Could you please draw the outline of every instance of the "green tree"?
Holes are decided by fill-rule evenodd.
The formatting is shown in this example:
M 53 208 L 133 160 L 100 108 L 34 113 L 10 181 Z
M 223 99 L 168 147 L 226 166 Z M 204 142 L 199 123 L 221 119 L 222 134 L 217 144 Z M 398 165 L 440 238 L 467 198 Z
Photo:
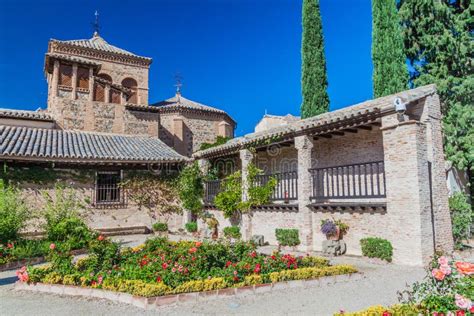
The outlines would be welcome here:
M 473 28 L 474 24 L 472 18 L 474 10 L 474 4 L 469 0 L 401 0 L 399 13 L 403 29 L 405 52 L 413 69 L 410 73 L 410 84 L 415 87 L 435 83 L 442 102 L 442 111 L 445 116 L 445 146 L 447 157 L 458 168 L 472 171 L 474 167 L 473 139 L 474 131 L 473 117 L 474 67 L 473 57 L 474 53 Z
M 303 32 L 302 37 L 302 95 L 303 101 L 301 107 L 301 114 L 302 118 L 307 118 L 329 111 L 329 98 L 327 92 L 327 88 L 328 84 L 326 70 L 326 64 L 324 52 L 324 44 L 321 19 L 319 5 L 319 0 L 303 0 L 302 19 Z
M 395 0 L 372 0 L 372 47 L 373 75 L 373 89 L 374 97 L 380 97 L 406 90 L 408 86 L 408 70 L 406 65 L 402 34 Z

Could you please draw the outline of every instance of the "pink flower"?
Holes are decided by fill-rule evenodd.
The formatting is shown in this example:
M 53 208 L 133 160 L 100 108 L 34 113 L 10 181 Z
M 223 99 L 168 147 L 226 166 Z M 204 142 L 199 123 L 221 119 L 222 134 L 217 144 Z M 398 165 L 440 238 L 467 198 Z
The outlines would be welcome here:
M 174 266 L 172 269 L 173 274 L 175 271 L 176 273 L 176 268 Z
M 471 300 L 468 299 L 461 295 L 457 294 L 454 296 L 455 300 L 456 306 L 463 309 L 467 309 L 471 308 L 472 304 Z
M 11 248 L 10 249 L 14 247 L 14 244 L 12 243 L 8 243 L 7 246 L 7 248 Z
M 445 266 L 449 265 L 449 261 L 447 257 L 443 256 L 442 256 L 438 258 L 438 264 L 441 266 Z
M 197 248 L 195 247 L 193 247 L 189 249 L 189 253 L 195 253 L 197 250 Z
M 163 269 L 166 270 L 168 266 L 168 264 L 167 263 L 163 263 L 162 266 Z
M 455 302 L 456 306 L 457 306 L 462 309 L 470 309 L 472 305 L 472 302 L 468 299 L 462 296 L 463 295 L 456 294 L 455 297 Z
M 239 273 L 235 270 L 234 269 L 233 273 L 235 276 Z
M 446 275 L 450 275 L 451 273 L 451 267 L 448 265 L 441 265 L 439 270 L 443 272 Z
M 440 281 L 444 280 L 445 276 L 445 273 L 439 269 L 433 269 L 432 272 L 433 277 L 439 281 Z
M 15 272 L 18 278 L 21 282 L 28 282 L 29 278 L 28 272 L 27 271 L 26 266 L 24 266 Z
M 57 246 L 53 243 L 51 243 L 49 247 L 49 249 L 54 250 L 56 247 Z
M 99 235 L 97 238 L 98 241 L 103 241 L 105 239 L 104 235 Z
M 455 316 L 465 316 L 465 311 L 463 310 L 457 310 Z
M 98 284 L 102 284 L 103 280 L 103 277 L 102 276 L 98 276 Z

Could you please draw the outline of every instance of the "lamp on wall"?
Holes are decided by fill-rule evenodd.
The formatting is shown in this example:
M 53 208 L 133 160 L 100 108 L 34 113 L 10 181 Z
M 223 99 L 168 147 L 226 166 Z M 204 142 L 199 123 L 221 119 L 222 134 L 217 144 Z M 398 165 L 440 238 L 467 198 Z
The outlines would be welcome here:
M 393 102 L 394 108 L 398 115 L 398 119 L 400 122 L 405 120 L 406 105 L 400 97 L 398 97 L 393 100 Z

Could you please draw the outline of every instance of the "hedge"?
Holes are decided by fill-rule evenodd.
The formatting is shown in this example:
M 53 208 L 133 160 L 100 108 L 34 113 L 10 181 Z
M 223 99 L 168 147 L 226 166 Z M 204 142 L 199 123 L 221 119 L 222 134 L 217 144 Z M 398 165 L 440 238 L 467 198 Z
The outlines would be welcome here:
M 299 232 L 298 229 L 284 229 L 278 228 L 280 229 L 275 229 L 275 235 L 279 245 L 284 246 L 296 246 L 300 244 L 299 236 Z
M 360 240 L 361 249 L 364 256 L 371 258 L 379 258 L 391 262 L 393 253 L 393 248 L 390 242 L 384 239 L 376 237 L 369 237 Z

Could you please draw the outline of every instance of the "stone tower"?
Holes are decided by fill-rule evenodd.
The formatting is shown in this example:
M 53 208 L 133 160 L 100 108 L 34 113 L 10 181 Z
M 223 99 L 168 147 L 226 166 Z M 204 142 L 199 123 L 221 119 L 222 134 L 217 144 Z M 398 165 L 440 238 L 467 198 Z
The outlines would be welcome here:
M 48 83 L 48 110 L 55 118 L 60 128 L 107 132 L 136 134 L 131 126 L 127 126 L 125 108 L 127 104 L 148 106 L 148 77 L 151 58 L 139 56 L 125 50 L 116 47 L 106 42 L 96 31 L 91 39 L 62 41 L 53 39 L 49 41 L 48 49 L 45 60 L 45 72 Z M 146 129 L 141 128 L 137 133 L 157 135 L 158 129 L 158 123 L 157 114 L 148 118 Z M 142 117 L 131 118 L 129 123 L 134 124 L 136 120 L 143 121 Z M 153 128 L 147 125 L 151 124 L 157 125 Z

